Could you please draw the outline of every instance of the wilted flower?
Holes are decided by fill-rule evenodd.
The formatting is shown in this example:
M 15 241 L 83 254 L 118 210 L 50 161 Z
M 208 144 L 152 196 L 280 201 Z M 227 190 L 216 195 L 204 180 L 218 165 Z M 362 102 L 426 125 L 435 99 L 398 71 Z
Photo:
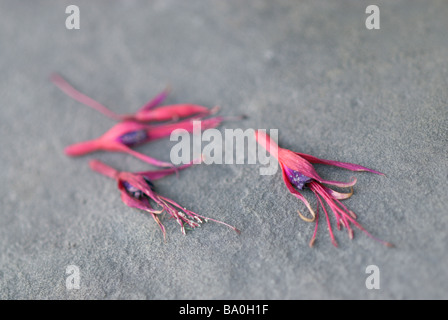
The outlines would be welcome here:
M 180 129 L 186 129 L 189 133 L 193 131 L 193 120 L 185 120 L 180 122 L 157 125 L 149 125 L 131 121 L 120 122 L 114 126 L 99 138 L 74 144 L 65 148 L 65 153 L 70 156 L 78 156 L 99 150 L 121 152 L 128 153 L 150 164 L 163 167 L 172 167 L 172 163 L 163 162 L 133 150 L 132 147 L 154 140 L 169 136 L 173 130 Z M 202 129 L 212 128 L 217 126 L 225 119 L 222 117 L 214 117 L 200 121 Z
M 338 229 L 344 226 L 347 230 L 350 238 L 353 238 L 353 231 L 350 224 L 352 224 L 364 232 L 370 237 L 388 246 L 393 246 L 389 243 L 378 239 L 374 237 L 363 228 L 356 220 L 356 215 L 343 204 L 339 201 L 349 198 L 353 193 L 353 187 L 356 183 L 356 178 L 349 182 L 345 182 L 325 180 L 320 177 L 315 170 L 312 164 L 323 164 L 336 166 L 355 171 L 366 171 L 377 174 L 383 175 L 382 173 L 359 165 L 349 163 L 320 159 L 316 157 L 306 154 L 294 152 L 280 147 L 262 130 L 256 131 L 256 138 L 259 144 L 276 157 L 281 167 L 285 184 L 290 192 L 305 204 L 310 213 L 311 217 L 306 217 L 299 211 L 299 216 L 304 220 L 310 222 L 316 221 L 314 233 L 310 242 L 310 246 L 313 246 L 317 233 L 319 206 L 323 209 L 328 226 L 329 232 L 333 245 L 337 246 L 332 230 L 328 213 L 326 208 L 324 202 L 329 206 L 336 219 Z M 315 212 L 308 201 L 299 191 L 306 187 L 309 188 L 315 195 L 317 204 L 317 208 Z M 348 187 L 352 189 L 349 193 L 341 193 L 327 187 L 323 184 L 339 187 Z
M 74 88 L 58 74 L 52 74 L 51 79 L 53 83 L 69 96 L 81 103 L 90 107 L 113 119 L 121 121 L 135 121 L 139 122 L 162 121 L 174 120 L 191 116 L 203 116 L 212 114 L 217 112 L 218 107 L 210 109 L 196 104 L 180 104 L 168 105 L 155 108 L 158 105 L 165 99 L 169 92 L 169 88 L 163 91 L 133 114 L 117 114 L 105 106 L 80 92 Z
M 181 227 L 181 231 L 185 234 L 185 230 L 189 228 L 193 229 L 201 226 L 202 223 L 210 220 L 225 225 L 239 233 L 238 229 L 223 222 L 208 218 L 197 214 L 181 206 L 172 200 L 160 195 L 154 191 L 154 186 L 152 181 L 156 180 L 192 165 L 191 163 L 176 168 L 172 168 L 155 171 L 138 172 L 134 173 L 122 171 L 121 172 L 109 166 L 98 160 L 91 160 L 89 164 L 92 170 L 114 179 L 118 182 L 118 187 L 121 193 L 121 198 L 124 203 L 130 207 L 136 208 L 144 211 L 150 213 L 161 229 L 165 239 L 166 235 L 165 228 L 159 218 L 159 215 L 165 212 L 175 219 Z

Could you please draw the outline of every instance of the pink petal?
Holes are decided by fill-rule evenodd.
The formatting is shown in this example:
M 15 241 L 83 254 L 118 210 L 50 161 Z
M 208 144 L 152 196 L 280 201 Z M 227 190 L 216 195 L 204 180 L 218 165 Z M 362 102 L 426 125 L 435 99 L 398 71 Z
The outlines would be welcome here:
M 135 174 L 140 175 L 141 175 L 149 179 L 150 180 L 156 180 L 177 172 L 178 170 L 182 170 L 189 167 L 193 165 L 193 162 L 178 167 L 153 171 L 138 172 Z
M 66 147 L 64 151 L 66 155 L 71 156 L 79 156 L 87 154 L 101 149 L 101 145 L 102 143 L 100 140 L 96 139 L 95 140 L 91 140 L 73 144 Z
M 109 177 L 115 179 L 118 177 L 119 171 L 113 168 L 98 160 L 94 159 L 89 162 L 89 165 L 92 170 Z
M 326 187 L 324 187 L 325 191 L 334 199 L 342 200 L 350 198 L 353 194 L 353 188 L 351 188 L 351 192 L 349 193 L 341 193 Z
M 257 142 L 267 150 L 267 151 L 278 159 L 279 153 L 279 149 L 281 149 L 275 141 L 271 139 L 269 135 L 264 132 L 264 130 L 257 130 L 255 133 L 255 137 Z
M 148 197 L 159 203 L 158 198 L 157 200 L 157 195 L 151 188 L 144 179 L 143 177 L 130 172 L 128 172 L 122 171 L 121 173 L 120 171 L 118 178 L 119 178 L 119 182 L 121 181 L 125 181 L 132 185 L 134 187 L 146 194 Z M 125 189 L 121 183 L 119 183 L 119 186 L 120 190 L 125 190 Z
M 151 127 L 150 126 L 133 121 L 126 121 L 115 124 L 114 126 L 101 136 L 102 141 L 103 140 L 116 141 L 119 137 L 127 133 L 132 132 L 143 130 L 147 130 Z
M 130 207 L 139 209 L 147 212 L 156 214 L 160 214 L 163 210 L 156 210 L 152 208 L 149 204 L 144 203 L 144 202 L 133 197 L 129 195 L 128 195 L 126 191 L 122 190 L 121 193 L 121 198 L 124 203 L 128 206 Z
M 312 165 L 306 160 L 290 150 L 279 147 L 275 141 L 270 138 L 263 130 L 256 130 L 255 137 L 258 143 L 262 146 L 272 155 L 277 158 L 281 165 L 288 167 L 290 169 L 297 171 L 306 176 L 316 180 L 321 180 L 320 176 L 317 173 Z
M 152 121 L 163 121 L 174 120 L 202 113 L 203 114 L 209 114 L 211 110 L 205 107 L 199 105 L 189 104 L 178 104 L 174 105 L 169 105 L 150 110 L 144 110 L 137 113 L 136 112 L 135 119 L 143 122 Z
M 353 171 L 366 171 L 377 174 L 384 175 L 383 173 L 355 164 L 343 162 L 329 160 L 321 159 L 307 154 L 299 153 L 295 153 L 298 155 L 302 157 L 308 161 L 312 163 L 316 163 L 321 164 L 336 166 L 347 169 Z
M 344 182 L 328 180 L 324 180 L 322 179 L 316 181 L 319 181 L 321 183 L 327 184 L 340 187 L 351 187 L 355 185 L 357 181 L 356 177 L 354 177 L 353 176 L 352 181 L 348 182 Z
M 77 101 L 98 111 L 109 117 L 120 121 L 123 117 L 115 113 L 100 103 L 80 92 L 73 87 L 64 79 L 60 75 L 56 74 L 51 74 L 51 81 L 65 93 L 72 98 Z
M 173 167 L 175 166 L 171 163 L 162 161 L 146 155 L 135 151 L 127 147 L 125 147 L 124 149 L 123 147 L 123 152 L 125 152 L 143 161 L 156 166 L 163 167 Z M 174 170 L 178 170 L 176 169 L 174 168 Z
M 127 122 L 122 122 L 115 125 L 105 133 L 97 139 L 85 141 L 68 146 L 65 150 L 65 154 L 72 156 L 78 156 L 86 154 L 97 150 L 118 151 L 122 151 L 125 146 L 118 142 L 119 137 L 127 133 L 147 129 L 147 126 L 131 121 L 125 121 Z
M 168 87 L 160 93 L 155 97 L 152 99 L 139 109 L 137 113 L 139 113 L 143 111 L 151 109 L 156 106 L 160 104 L 168 95 L 171 90 L 170 87 Z
M 119 142 L 119 138 L 125 134 L 138 131 L 143 130 L 151 134 L 152 138 L 148 137 L 144 142 L 160 138 L 169 133 L 172 128 L 175 124 L 171 125 L 169 128 L 163 126 L 157 127 L 152 127 L 132 121 L 125 121 L 115 125 L 98 139 L 82 142 L 69 146 L 65 149 L 65 153 L 71 156 L 77 156 L 86 154 L 98 150 L 102 150 L 120 152 L 124 152 L 132 155 L 143 161 L 153 165 L 164 167 L 173 167 L 173 164 L 161 161 L 133 150 L 124 144 Z M 143 143 L 142 141 L 137 144 Z
M 150 126 L 147 132 L 148 133 L 148 137 L 150 141 L 158 139 L 165 137 L 170 136 L 173 131 L 177 129 L 183 129 L 189 132 L 193 131 L 193 120 L 186 120 L 176 123 L 165 124 L 156 126 Z M 223 117 L 213 117 L 215 118 L 204 119 L 206 120 L 195 119 L 196 121 L 200 121 L 201 129 L 204 130 L 209 128 L 213 128 L 219 125 L 223 121 Z

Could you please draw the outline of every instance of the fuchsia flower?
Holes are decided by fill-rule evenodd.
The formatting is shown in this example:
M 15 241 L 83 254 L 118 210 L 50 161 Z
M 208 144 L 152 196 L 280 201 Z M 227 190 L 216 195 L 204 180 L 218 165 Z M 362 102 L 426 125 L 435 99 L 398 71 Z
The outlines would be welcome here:
M 171 217 L 175 219 L 181 227 L 181 231 L 185 234 L 186 227 L 193 229 L 201 226 L 202 223 L 210 220 L 225 225 L 239 233 L 238 229 L 223 222 L 208 218 L 197 214 L 181 206 L 172 200 L 160 195 L 154 191 L 154 186 L 152 181 L 173 173 L 177 170 L 186 168 L 192 165 L 192 163 L 181 166 L 177 168 L 172 168 L 155 171 L 139 172 L 135 173 L 119 171 L 105 164 L 98 160 L 91 160 L 89 164 L 92 170 L 114 179 L 118 182 L 118 187 L 121 193 L 121 197 L 123 202 L 130 207 L 136 208 L 150 213 L 161 229 L 166 240 L 166 232 L 165 228 L 159 219 L 159 215 L 164 212 L 168 213 Z M 152 203 L 155 203 L 158 208 L 154 208 Z
M 164 106 L 153 109 L 165 99 L 169 92 L 167 88 L 133 114 L 126 114 L 120 115 L 115 113 L 100 103 L 73 88 L 71 85 L 58 74 L 54 74 L 50 77 L 53 83 L 69 96 L 77 101 L 94 109 L 113 119 L 121 121 L 135 121 L 139 122 L 162 121 L 174 120 L 195 115 L 199 115 L 203 116 L 212 114 L 217 112 L 218 107 L 210 109 L 203 106 L 192 104 L 177 104 Z
M 149 125 L 131 121 L 121 122 L 115 125 L 109 130 L 101 136 L 99 138 L 74 144 L 65 148 L 65 153 L 70 156 L 80 156 L 95 151 L 100 150 L 120 152 L 128 153 L 150 164 L 163 167 L 172 167 L 173 165 L 169 163 L 160 161 L 131 149 L 133 147 L 154 140 L 169 136 L 174 129 L 186 129 L 189 133 L 193 131 L 193 120 L 185 120 L 180 122 L 157 125 Z M 214 117 L 200 121 L 202 129 L 212 128 L 217 126 L 225 119 L 222 117 Z
M 349 182 L 332 181 L 322 179 L 317 173 L 311 163 L 331 165 L 340 167 L 354 171 L 366 171 L 377 174 L 383 175 L 382 173 L 359 165 L 349 163 L 320 159 L 310 155 L 291 151 L 280 147 L 263 131 L 259 130 L 256 133 L 256 141 L 270 153 L 277 158 L 282 170 L 283 178 L 284 182 L 291 193 L 304 203 L 311 215 L 311 218 L 305 216 L 298 212 L 300 217 L 304 220 L 310 222 L 316 221 L 314 233 L 310 242 L 310 248 L 314 244 L 316 237 L 318 222 L 318 215 L 319 205 L 324 211 L 331 239 L 334 246 L 338 246 L 331 227 L 329 216 L 324 204 L 324 202 L 330 207 L 336 219 L 338 230 L 342 226 L 346 228 L 351 239 L 353 238 L 353 231 L 350 224 L 352 224 L 364 232 L 370 237 L 388 246 L 392 246 L 392 244 L 378 239 L 374 237 L 363 228 L 356 220 L 356 216 L 353 211 L 349 210 L 340 200 L 348 199 L 353 193 L 353 187 L 356 183 L 356 178 Z M 317 203 L 317 208 L 315 213 L 308 201 L 298 190 L 302 190 L 304 187 L 308 187 L 314 193 Z M 327 187 L 323 184 L 341 187 L 351 187 L 350 193 L 341 193 Z

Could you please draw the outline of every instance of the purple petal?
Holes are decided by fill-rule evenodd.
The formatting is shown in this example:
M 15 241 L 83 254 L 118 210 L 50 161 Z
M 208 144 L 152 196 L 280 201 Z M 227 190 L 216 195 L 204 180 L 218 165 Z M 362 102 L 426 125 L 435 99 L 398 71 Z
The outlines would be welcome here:
M 302 190 L 306 183 L 312 182 L 312 178 L 308 177 L 301 173 L 297 171 L 291 169 L 285 166 L 284 165 L 286 176 L 287 174 L 288 179 L 294 186 L 300 190 Z

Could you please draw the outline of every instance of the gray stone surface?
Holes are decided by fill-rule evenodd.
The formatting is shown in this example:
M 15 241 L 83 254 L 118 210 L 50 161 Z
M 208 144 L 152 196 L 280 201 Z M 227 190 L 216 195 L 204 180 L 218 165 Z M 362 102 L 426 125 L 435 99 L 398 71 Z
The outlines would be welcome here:
M 365 9 L 372 1 L 209 1 L 43 1 L 0 1 L 0 200 L 0 299 L 448 299 L 447 213 L 448 25 L 448 4 L 444 1 L 376 1 L 381 11 L 381 30 L 365 29 Z M 339 248 L 333 248 L 323 222 L 314 249 L 307 247 L 315 226 L 299 219 L 295 210 L 305 208 L 285 189 L 280 172 L 273 176 L 260 176 L 256 165 L 201 165 L 157 182 L 158 191 L 197 212 L 233 224 L 243 231 L 239 234 L 212 222 L 183 236 L 174 220 L 164 220 L 168 233 L 166 243 L 151 217 L 123 205 L 114 182 L 90 171 L 86 161 L 96 157 L 122 170 L 149 170 L 145 163 L 124 154 L 98 153 L 79 158 L 68 158 L 62 153 L 65 145 L 99 136 L 115 122 L 66 97 L 47 78 L 55 70 L 69 79 L 76 87 L 121 113 L 135 110 L 169 83 L 174 88 L 166 103 L 192 102 L 208 106 L 221 105 L 223 115 L 248 114 L 247 121 L 223 123 L 223 128 L 278 128 L 281 146 L 325 158 L 361 164 L 387 173 L 387 177 L 322 166 L 316 168 L 327 179 L 358 178 L 354 196 L 345 203 L 359 215 L 359 221 L 373 234 L 397 245 L 390 250 L 357 231 L 351 242 L 345 232 L 336 232 Z M 141 151 L 167 161 L 174 142 L 165 140 L 139 147 Z M 65 29 L 65 7 L 75 3 L 81 8 L 81 30 Z M 370 264 L 380 267 L 381 290 L 366 290 L 366 267 Z M 81 289 L 66 290 L 66 266 L 78 265 L 81 273 Z

